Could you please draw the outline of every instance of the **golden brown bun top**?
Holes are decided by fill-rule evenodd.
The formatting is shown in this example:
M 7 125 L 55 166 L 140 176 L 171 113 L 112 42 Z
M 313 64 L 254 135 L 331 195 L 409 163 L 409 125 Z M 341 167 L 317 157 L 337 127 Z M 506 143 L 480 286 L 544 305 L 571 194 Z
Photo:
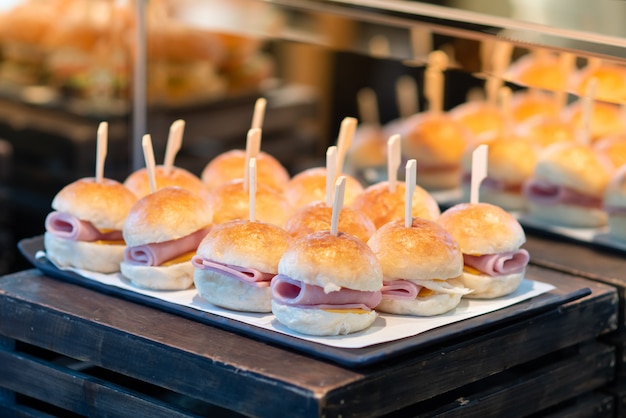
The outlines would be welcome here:
M 626 120 L 623 116 L 619 106 L 614 104 L 598 101 L 594 101 L 592 108 L 592 112 L 590 124 L 590 136 L 592 140 L 596 140 L 605 136 L 626 132 Z M 582 100 L 578 100 L 568 106 L 565 110 L 565 118 L 576 127 L 584 130 L 583 105 Z
M 353 169 L 357 169 L 365 167 L 374 167 L 385 166 L 387 161 L 387 140 L 380 126 L 369 124 L 363 124 L 358 127 L 352 144 L 348 150 L 346 156 L 346 165 Z
M 262 222 L 253 222 L 246 220 L 233 220 L 218 225 L 214 225 L 198 247 L 197 254 L 213 261 L 233 265 L 257 269 L 263 272 L 276 274 L 278 270 L 278 262 L 289 245 L 291 238 L 287 232 L 278 226 Z
M 562 65 L 558 55 L 549 53 L 531 53 L 520 58 L 512 64 L 508 72 L 508 79 L 522 85 L 550 90 L 561 90 L 567 87 L 570 74 L 567 68 Z
M 67 185 L 59 191 L 52 201 L 52 208 L 57 211 L 71 214 L 82 220 L 91 222 L 97 228 L 101 230 L 111 229 L 116 230 L 121 230 L 125 220 L 132 206 L 137 200 L 136 196 L 120 183 L 114 180 L 105 178 L 101 182 L 97 183 L 94 178 L 83 178 Z
M 326 167 L 314 167 L 302 171 L 291 178 L 284 191 L 286 198 L 294 209 L 300 208 L 314 202 L 321 201 L 326 202 Z M 343 174 L 346 178 L 344 201 L 344 206 L 348 206 L 354 201 L 355 197 L 363 191 L 363 187 L 357 179 L 351 176 Z
M 181 238 L 199 230 L 210 226 L 212 222 L 212 212 L 209 204 L 195 193 L 179 187 L 166 187 L 144 197 L 134 204 L 124 224 L 123 231 L 124 240 L 129 247 L 152 243 L 157 243 Z
M 553 95 L 534 90 L 516 92 L 511 98 L 511 115 L 514 122 L 519 123 L 523 122 L 535 116 L 540 115 L 547 117 L 558 117 L 561 111 L 559 104 Z
M 243 179 L 238 179 L 229 182 L 212 191 L 210 199 L 214 214 L 213 219 L 214 223 L 218 224 L 235 219 L 249 219 L 250 198 L 248 189 L 244 189 Z M 255 200 L 255 215 L 256 220 L 274 224 L 283 227 L 294 211 L 287 201 L 282 193 L 265 184 L 257 184 Z
M 525 243 L 525 232 L 515 217 L 500 207 L 486 203 L 462 203 L 451 207 L 443 212 L 437 221 L 441 225 L 446 229 L 459 244 L 463 254 L 478 255 L 493 254 L 517 250 Z
M 460 164 L 463 155 L 467 147 L 473 140 L 470 130 L 460 122 L 443 113 L 422 112 L 407 119 L 402 135 L 402 151 L 404 156 L 409 159 L 416 159 L 418 164 L 424 166 L 455 165 Z
M 469 129 L 474 135 L 487 134 L 491 134 L 496 135 L 504 129 L 504 118 L 502 110 L 500 108 L 485 101 L 471 101 L 460 104 L 450 111 L 450 116 L 454 119 L 459 121 Z
M 488 176 L 510 185 L 519 185 L 533 175 L 540 147 L 527 140 L 516 138 L 500 138 L 489 143 L 488 156 Z
M 516 131 L 518 135 L 543 147 L 559 142 L 569 142 L 576 141 L 579 136 L 579 132 L 574 125 L 560 117 L 545 117 L 540 114 L 530 118 L 521 124 Z
M 382 268 L 385 277 L 391 279 L 422 280 L 455 278 L 461 275 L 463 271 L 463 256 L 459 245 L 447 231 L 440 225 L 433 221 L 413 217 L 411 228 L 404 227 L 404 220 L 397 220 L 386 224 L 375 232 L 368 243 L 376 255 Z
M 372 185 L 368 187 L 359 195 L 355 199 L 352 205 L 353 208 L 366 214 L 373 222 L 377 229 L 381 227 L 388 222 L 399 219 L 404 219 L 406 186 L 404 182 L 397 181 L 395 191 L 391 192 L 388 181 L 384 181 Z M 431 194 L 419 185 L 416 185 L 412 200 L 412 216 L 430 220 L 434 220 L 440 215 L 440 209 L 437 202 Z
M 540 153 L 535 169 L 534 176 L 548 181 L 557 185 L 561 185 L 590 196 L 601 197 L 612 173 L 613 168 L 609 160 L 596 152 L 589 146 L 576 143 L 556 143 L 546 148 Z
M 185 169 L 180 167 L 173 167 L 168 171 L 162 164 L 155 166 L 155 182 L 157 191 L 162 188 L 175 186 L 183 188 L 193 192 L 204 198 L 208 198 L 208 191 L 205 186 L 199 178 Z M 125 180 L 123 184 L 139 198 L 141 198 L 151 193 L 147 168 L 142 168 L 133 172 Z
M 281 259 L 278 268 L 279 274 L 285 275 L 302 282 L 322 287 L 328 292 L 345 288 L 363 291 L 379 291 L 382 286 L 382 270 L 374 254 L 367 244 L 352 235 L 340 232 L 337 236 L 333 236 L 329 231 L 318 231 L 293 241 Z
M 232 150 L 221 154 L 210 161 L 205 167 L 201 175 L 201 179 L 208 188 L 212 190 L 232 180 L 244 178 L 245 172 L 245 158 L 246 154 L 244 150 Z M 278 190 L 283 190 L 290 177 L 285 167 L 273 156 L 264 152 L 260 152 L 256 157 L 257 163 L 257 182 L 266 184 Z
M 616 169 L 626 164 L 626 133 L 622 133 L 602 138 L 593 143 L 592 147 L 599 153 L 607 157 Z
M 626 103 L 626 67 L 621 65 L 613 64 L 604 64 L 600 66 L 582 69 L 579 75 L 575 90 L 579 95 L 583 96 L 587 94 L 588 86 L 590 81 L 595 78 L 597 81 L 595 95 L 596 100 L 601 100 L 618 103 Z
M 295 238 L 303 236 L 316 231 L 331 229 L 332 213 L 332 207 L 327 206 L 325 202 L 314 202 L 297 210 L 287 222 L 285 229 Z M 365 242 L 369 239 L 376 229 L 374 224 L 367 215 L 360 211 L 349 207 L 343 207 L 339 215 L 338 226 L 338 230 L 355 236 Z

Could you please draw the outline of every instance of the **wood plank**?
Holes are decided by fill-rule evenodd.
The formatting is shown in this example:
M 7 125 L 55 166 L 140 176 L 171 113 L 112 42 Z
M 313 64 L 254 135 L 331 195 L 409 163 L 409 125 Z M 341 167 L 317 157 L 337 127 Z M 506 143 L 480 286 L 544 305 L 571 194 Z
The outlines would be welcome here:
M 552 354 L 536 361 L 512 369 L 499 375 L 494 376 L 476 385 L 465 387 L 451 393 L 442 395 L 443 401 L 435 399 L 399 412 L 416 417 L 437 417 L 444 416 L 448 418 L 482 417 L 486 416 L 514 418 L 530 416 L 599 388 L 611 381 L 613 372 L 614 354 L 613 348 L 599 343 L 584 344 L 575 350 L 566 350 Z M 436 404 L 443 402 L 444 405 L 426 409 L 427 404 Z
M 592 290 L 591 295 L 556 309 L 453 344 L 415 353 L 369 368 L 352 370 L 120 299 L 46 277 L 33 270 L 0 278 L 0 333 L 81 360 L 217 405 L 251 415 L 264 416 L 281 416 L 286 411 L 299 416 L 379 415 L 410 405 L 527 362 L 553 351 L 587 340 L 614 329 L 617 296 L 614 287 L 531 266 L 529 276 L 556 284 L 558 293 L 587 286 Z M 268 392 L 281 402 L 267 403 Z M 486 360 L 477 363 L 476 357 Z
M 191 415 L 168 406 L 164 403 L 138 392 L 131 391 L 97 378 L 66 368 L 58 367 L 30 356 L 0 350 L 0 362 L 3 366 L 3 372 L 0 376 L 0 385 L 13 391 L 35 399 L 41 400 L 66 410 L 85 416 L 148 416 L 156 418 L 161 417 L 166 418 L 187 417 Z
M 3 404 L 0 400 L 0 416 L 4 417 L 23 418 L 54 418 L 54 416 L 23 405 L 7 404 Z
M 560 406 L 558 409 L 549 411 L 542 414 L 542 418 L 605 418 L 622 417 L 623 415 L 616 414 L 615 401 L 613 396 L 599 392 L 593 392 L 579 397 L 569 404 Z

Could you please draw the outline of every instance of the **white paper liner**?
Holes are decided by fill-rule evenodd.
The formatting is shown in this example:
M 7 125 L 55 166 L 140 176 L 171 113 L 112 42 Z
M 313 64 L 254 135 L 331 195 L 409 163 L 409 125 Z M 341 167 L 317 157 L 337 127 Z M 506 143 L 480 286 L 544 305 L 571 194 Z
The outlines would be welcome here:
M 421 317 L 380 313 L 372 326 L 364 331 L 342 336 L 318 337 L 297 333 L 281 325 L 272 314 L 247 313 L 227 310 L 213 305 L 199 296 L 195 288 L 173 291 L 157 291 L 138 288 L 132 284 L 119 273 L 111 274 L 102 274 L 74 268 L 59 268 L 62 270 L 71 271 L 102 284 L 116 287 L 164 301 L 235 320 L 264 329 L 273 331 L 329 346 L 343 348 L 360 348 L 413 336 L 429 330 L 498 310 L 553 290 L 553 285 L 537 281 L 524 279 L 516 291 L 509 295 L 491 300 L 463 299 L 455 309 L 445 314 L 432 317 Z M 41 250 L 36 254 L 37 258 L 45 257 L 45 253 Z

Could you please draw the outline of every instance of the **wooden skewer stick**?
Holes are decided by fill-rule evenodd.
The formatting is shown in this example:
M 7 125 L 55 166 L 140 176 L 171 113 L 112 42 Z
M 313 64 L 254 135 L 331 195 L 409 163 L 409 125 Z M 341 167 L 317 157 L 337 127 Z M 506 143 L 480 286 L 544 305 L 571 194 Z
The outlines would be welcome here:
M 170 127 L 168 139 L 166 147 L 164 162 L 164 168 L 166 174 L 170 174 L 173 167 L 176 156 L 180 149 L 182 144 L 183 132 L 184 132 L 185 124 L 184 120 L 179 119 L 179 120 L 174 121 Z
M 154 193 L 157 189 L 155 174 L 155 160 L 151 138 L 150 134 L 145 134 L 142 139 L 142 145 L 146 166 L 150 187 L 151 193 Z
M 332 209 L 331 228 L 331 233 L 334 237 L 338 235 L 338 225 L 340 213 L 342 209 L 343 205 L 345 190 L 346 176 L 340 176 L 337 180 L 335 185 L 335 189 L 334 198 Z
M 98 183 L 102 182 L 104 175 L 104 165 L 106 158 L 107 153 L 108 133 L 108 122 L 100 122 L 97 132 L 97 139 L 96 162 L 96 166 L 95 181 Z

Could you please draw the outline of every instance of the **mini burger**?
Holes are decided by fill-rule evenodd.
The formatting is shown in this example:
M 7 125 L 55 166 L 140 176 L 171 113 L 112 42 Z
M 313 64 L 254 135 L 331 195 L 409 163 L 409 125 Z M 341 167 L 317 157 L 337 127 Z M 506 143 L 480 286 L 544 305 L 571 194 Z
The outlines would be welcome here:
M 279 322 L 291 330 L 304 334 L 320 336 L 342 335 L 361 331 L 371 326 L 377 317 L 374 307 L 378 305 L 381 299 L 381 290 L 383 282 L 382 270 L 374 254 L 367 244 L 352 235 L 340 232 L 336 236 L 327 230 L 315 232 L 294 241 L 280 259 L 278 266 L 278 275 L 271 281 L 272 303 L 272 311 Z
M 290 235 L 295 238 L 306 235 L 316 231 L 331 229 L 332 215 L 333 209 L 324 202 L 314 202 L 299 209 L 288 220 L 285 228 Z M 376 229 L 375 225 L 369 217 L 361 211 L 350 207 L 342 207 L 338 221 L 338 229 L 343 232 L 353 235 L 365 242 L 369 239 Z
M 351 207 L 362 212 L 370 218 L 377 229 L 387 223 L 404 217 L 406 188 L 405 183 L 400 181 L 396 183 L 395 191 L 391 191 L 389 181 L 382 181 L 368 187 L 359 195 L 355 199 Z M 423 188 L 416 184 L 413 195 L 412 204 L 412 216 L 430 220 L 434 220 L 440 215 L 440 209 L 437 202 L 431 194 Z
M 119 182 L 106 178 L 99 182 L 94 178 L 82 178 L 66 186 L 57 193 L 52 202 L 53 211 L 48 214 L 45 221 L 44 247 L 48 258 L 60 267 L 73 267 L 103 273 L 111 273 L 119 271 L 124 251 L 126 247 L 122 233 L 123 224 L 132 206 L 138 198 Z
M 433 221 L 413 217 L 411 227 L 405 227 L 403 219 L 391 222 L 378 229 L 368 242 L 379 262 L 383 272 L 382 300 L 376 308 L 379 311 L 396 314 L 426 316 L 432 316 L 442 314 L 452 310 L 459 304 L 462 297 L 471 292 L 456 280 L 463 272 L 463 256 L 458 244 L 444 228 Z
M 124 259 L 120 265 L 122 274 L 135 285 L 142 288 L 161 290 L 180 290 L 188 288 L 193 284 L 194 269 L 191 260 L 198 246 L 211 227 L 212 211 L 207 202 L 196 194 L 180 187 L 166 187 L 146 196 L 135 203 L 131 209 L 123 225 L 123 235 L 127 245 L 124 255 Z
M 292 208 L 297 209 L 311 203 L 326 200 L 327 168 L 322 166 L 305 169 L 293 176 L 285 187 L 284 194 Z M 350 205 L 354 200 L 363 190 L 362 184 L 354 177 L 343 174 L 346 178 L 346 184 L 344 202 L 346 206 Z
M 157 189 L 174 186 L 189 190 L 208 200 L 209 193 L 206 187 L 199 177 L 195 176 L 194 174 L 183 168 L 175 166 L 167 167 L 164 165 L 156 165 L 154 171 L 155 182 Z M 139 198 L 141 198 L 151 193 L 148 171 L 145 167 L 131 173 L 124 181 L 124 185 L 130 190 Z
M 533 174 L 523 185 L 523 193 L 528 203 L 529 216 L 559 225 L 573 227 L 598 227 L 606 224 L 606 215 L 602 208 L 602 198 L 612 173 L 614 169 L 608 158 L 601 156 L 589 146 L 576 143 L 565 142 L 554 144 L 544 149 L 539 155 Z
M 234 180 L 244 178 L 246 163 L 246 150 L 235 149 L 220 154 L 214 158 L 206 165 L 201 174 L 201 180 L 209 190 L 215 190 L 224 184 Z M 256 155 L 257 165 L 257 180 L 258 184 L 265 184 L 280 192 L 284 189 L 290 178 L 288 171 L 277 159 L 270 154 L 261 151 Z
M 271 312 L 271 300 L 270 281 L 277 274 L 279 261 L 291 241 L 289 234 L 278 226 L 262 222 L 243 220 L 232 220 L 213 227 L 200 244 L 192 261 L 195 268 L 194 282 L 200 296 L 212 304 L 228 309 L 251 312 Z
M 519 222 L 509 213 L 497 206 L 486 203 L 462 203 L 451 207 L 442 213 L 437 222 L 447 230 L 459 245 L 463 255 L 464 264 L 463 273 L 458 279 L 464 286 L 472 290 L 466 297 L 490 299 L 510 294 L 517 289 L 523 278 L 530 257 L 527 251 L 519 248 L 525 243 L 525 234 Z

